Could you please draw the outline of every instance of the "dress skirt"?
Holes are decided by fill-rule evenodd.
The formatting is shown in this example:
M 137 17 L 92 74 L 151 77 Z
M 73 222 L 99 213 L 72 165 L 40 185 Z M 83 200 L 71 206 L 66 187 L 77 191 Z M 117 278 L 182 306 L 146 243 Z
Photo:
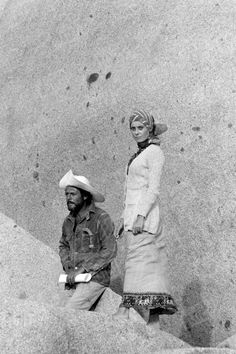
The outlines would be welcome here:
M 175 303 L 169 292 L 168 283 L 168 273 L 167 264 L 166 247 L 162 231 L 155 235 L 147 232 L 142 232 L 141 234 L 133 235 L 132 231 L 127 231 L 125 235 L 127 243 L 127 255 L 125 265 L 125 272 L 123 292 L 122 302 L 121 306 L 129 308 L 132 307 L 142 309 L 151 310 L 152 313 L 165 314 L 172 314 L 176 312 L 177 308 Z

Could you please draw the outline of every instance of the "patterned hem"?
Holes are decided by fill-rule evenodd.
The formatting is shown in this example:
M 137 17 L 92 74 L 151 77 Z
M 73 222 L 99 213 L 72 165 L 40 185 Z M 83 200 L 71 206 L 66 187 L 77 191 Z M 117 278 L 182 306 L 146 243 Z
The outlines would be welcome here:
M 124 293 L 122 299 L 122 306 L 128 308 L 132 307 L 143 308 L 151 310 L 152 313 L 167 314 L 173 314 L 178 311 L 177 307 L 173 299 L 170 295 L 163 293 L 145 293 L 147 294 L 139 293 Z

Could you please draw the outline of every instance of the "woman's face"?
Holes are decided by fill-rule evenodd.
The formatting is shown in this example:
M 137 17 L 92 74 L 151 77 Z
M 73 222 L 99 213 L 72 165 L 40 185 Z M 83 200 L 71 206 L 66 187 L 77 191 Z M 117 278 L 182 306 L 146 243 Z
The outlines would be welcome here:
M 149 136 L 149 131 L 147 127 L 140 122 L 138 121 L 136 121 L 132 123 L 130 128 L 132 136 L 133 136 L 134 140 L 138 143 L 138 142 L 142 142 L 146 140 Z

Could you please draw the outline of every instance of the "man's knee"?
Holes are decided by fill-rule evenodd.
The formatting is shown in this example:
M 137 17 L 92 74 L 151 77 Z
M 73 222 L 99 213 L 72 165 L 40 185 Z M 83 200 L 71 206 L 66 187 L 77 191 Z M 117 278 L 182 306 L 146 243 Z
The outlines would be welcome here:
M 82 283 L 78 285 L 73 295 L 68 301 L 66 305 L 66 309 L 67 308 L 78 310 L 89 310 L 92 306 L 105 290 L 105 287 L 100 284 L 93 282 L 89 282 L 91 283 Z

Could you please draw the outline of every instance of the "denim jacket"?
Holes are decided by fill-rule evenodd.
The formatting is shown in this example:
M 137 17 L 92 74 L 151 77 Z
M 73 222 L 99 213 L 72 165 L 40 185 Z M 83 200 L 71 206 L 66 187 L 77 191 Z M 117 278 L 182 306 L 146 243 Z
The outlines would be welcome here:
M 84 268 L 86 272 L 92 273 L 92 280 L 108 287 L 110 283 L 111 261 L 116 256 L 117 250 L 117 246 L 114 234 L 114 225 L 109 215 L 103 210 L 97 207 L 92 203 L 82 214 L 75 217 L 70 214 L 65 218 L 62 229 L 62 236 L 59 242 L 59 253 L 63 269 L 68 263 L 73 267 Z

